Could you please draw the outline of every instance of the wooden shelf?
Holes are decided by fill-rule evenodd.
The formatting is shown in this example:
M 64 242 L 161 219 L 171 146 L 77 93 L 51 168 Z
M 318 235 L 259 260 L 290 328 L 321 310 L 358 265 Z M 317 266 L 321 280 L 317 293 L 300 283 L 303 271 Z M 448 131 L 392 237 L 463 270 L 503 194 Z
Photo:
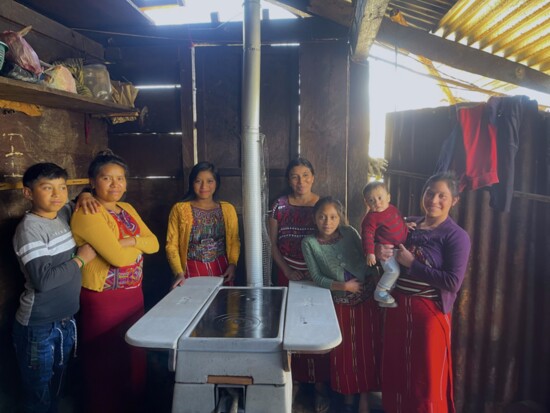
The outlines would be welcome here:
M 41 85 L 24 82 L 0 76 L 0 99 L 8 100 L 39 105 L 48 107 L 93 114 L 116 114 L 121 117 L 127 114 L 136 114 L 138 109 L 118 104 L 108 101 L 91 98 L 80 95 L 54 89 Z

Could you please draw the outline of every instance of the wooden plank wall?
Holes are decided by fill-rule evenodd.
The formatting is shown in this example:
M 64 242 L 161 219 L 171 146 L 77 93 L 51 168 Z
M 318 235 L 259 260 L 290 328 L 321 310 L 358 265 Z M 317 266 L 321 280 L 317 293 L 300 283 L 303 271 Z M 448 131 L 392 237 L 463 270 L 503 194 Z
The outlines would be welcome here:
M 321 196 L 331 195 L 338 198 L 346 207 L 347 203 L 348 134 L 349 120 L 348 99 L 349 71 L 346 45 L 338 42 L 332 43 L 317 43 L 302 45 L 300 49 L 300 153 L 311 161 L 315 169 L 316 179 L 313 190 Z
M 223 193 L 230 197 L 240 212 L 241 202 L 241 184 L 240 180 L 241 156 L 240 124 L 241 118 L 240 103 L 242 56 L 242 47 L 212 47 L 197 48 L 196 54 L 197 80 L 197 114 L 198 150 L 199 160 L 209 160 L 219 167 L 230 183 L 224 183 Z M 260 106 L 260 129 L 265 138 L 266 161 L 272 183 L 270 190 L 270 199 L 274 199 L 287 186 L 283 176 L 289 158 L 297 153 L 298 118 L 298 51 L 296 47 L 275 47 L 263 46 L 262 51 Z M 220 66 L 219 61 L 225 62 Z

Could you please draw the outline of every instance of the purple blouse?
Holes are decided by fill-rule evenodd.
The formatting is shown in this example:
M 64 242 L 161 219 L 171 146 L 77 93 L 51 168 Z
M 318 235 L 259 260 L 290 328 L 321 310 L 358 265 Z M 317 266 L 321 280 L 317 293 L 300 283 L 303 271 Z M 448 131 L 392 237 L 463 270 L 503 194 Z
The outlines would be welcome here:
M 462 284 L 467 266 L 470 249 L 470 239 L 466 231 L 456 224 L 452 218 L 448 217 L 445 221 L 433 230 L 427 230 L 417 229 L 409 232 L 405 246 L 416 257 L 409 269 L 402 267 L 401 276 L 407 278 L 424 282 L 439 290 L 442 310 L 445 314 L 451 311 L 459 290 Z M 421 222 L 424 218 L 418 218 L 417 223 Z

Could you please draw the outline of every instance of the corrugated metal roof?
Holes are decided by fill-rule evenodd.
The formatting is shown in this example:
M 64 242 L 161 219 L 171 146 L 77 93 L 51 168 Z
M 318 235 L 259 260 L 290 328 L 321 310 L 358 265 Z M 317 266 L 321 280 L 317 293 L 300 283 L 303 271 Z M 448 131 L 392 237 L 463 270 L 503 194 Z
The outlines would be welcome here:
M 392 9 L 399 9 L 404 16 L 409 26 L 429 31 L 433 31 L 437 29 L 441 20 L 455 4 L 458 0 L 394 0 L 390 2 L 386 12 L 387 18 Z
M 398 9 L 405 19 L 407 25 L 428 31 L 446 39 L 504 58 L 550 75 L 550 0 L 416 0 L 412 1 L 402 0 L 392 0 L 385 14 L 389 17 L 393 9 Z M 478 75 L 459 71 L 454 75 L 467 84 L 497 94 L 524 94 L 529 93 L 511 84 L 491 79 Z M 454 72 L 455 70 L 434 62 L 436 67 L 443 72 Z M 455 91 L 457 100 L 470 100 L 458 90 Z
M 550 74 L 550 0 L 495 0 L 489 1 L 467 0 L 459 0 L 440 21 L 436 33 L 444 38 L 467 45 L 530 67 L 537 70 Z

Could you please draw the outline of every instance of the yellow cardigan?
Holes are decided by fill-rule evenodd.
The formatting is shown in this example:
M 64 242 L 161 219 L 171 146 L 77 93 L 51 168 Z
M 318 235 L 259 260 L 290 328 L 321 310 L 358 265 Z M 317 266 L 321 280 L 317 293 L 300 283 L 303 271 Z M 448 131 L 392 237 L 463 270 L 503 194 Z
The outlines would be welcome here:
M 191 231 L 193 224 L 193 216 L 190 202 L 179 202 L 173 206 L 170 213 L 168 222 L 166 246 L 166 253 L 170 267 L 175 275 L 185 271 L 187 262 L 187 255 Z M 224 221 L 226 241 L 226 253 L 229 264 L 237 264 L 240 252 L 240 243 L 238 231 L 238 221 L 235 208 L 228 202 L 221 201 L 220 204 L 222 211 Z
M 82 267 L 82 286 L 88 289 L 101 292 L 103 288 L 110 266 L 119 267 L 133 264 L 142 253 L 151 254 L 159 251 L 159 243 L 156 237 L 144 223 L 134 208 L 129 203 L 118 202 L 117 205 L 131 215 L 140 227 L 140 235 L 136 239 L 136 245 L 132 247 L 122 247 L 119 243 L 119 231 L 116 221 L 102 205 L 99 212 L 95 214 L 84 214 L 82 209 L 73 214 L 71 221 L 71 227 L 74 238 L 78 246 L 88 243 L 97 251 L 97 257 Z

